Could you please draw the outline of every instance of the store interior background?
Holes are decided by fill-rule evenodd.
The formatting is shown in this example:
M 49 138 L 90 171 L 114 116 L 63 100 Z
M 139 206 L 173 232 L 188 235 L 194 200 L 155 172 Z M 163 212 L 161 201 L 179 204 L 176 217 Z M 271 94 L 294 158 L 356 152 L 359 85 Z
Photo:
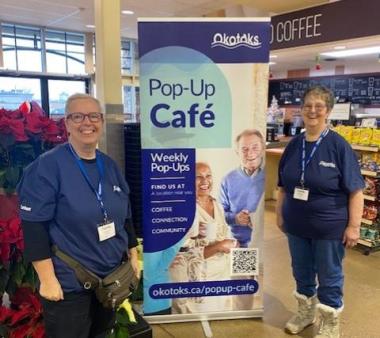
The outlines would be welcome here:
M 36 99 L 54 117 L 62 117 L 64 102 L 68 95 L 80 91 L 96 92 L 94 47 L 95 19 L 95 8 L 101 0 L 0 0 L 0 17 L 2 41 L 0 56 L 0 107 L 11 108 L 26 100 Z M 127 179 L 133 180 L 138 177 L 139 167 L 132 162 L 138 161 L 139 117 L 139 81 L 137 23 L 137 17 L 250 17 L 273 16 L 335 1 L 289 0 L 284 1 L 266 0 L 155 0 L 120 0 L 120 9 L 128 12 L 120 13 L 120 53 L 114 53 L 120 64 L 120 102 L 123 112 L 117 119 L 126 131 L 125 142 L 130 145 L 124 157 L 116 158 L 124 169 L 125 160 L 133 164 L 126 172 Z M 286 337 L 281 328 L 295 307 L 291 293 L 293 286 L 285 238 L 276 228 L 274 217 L 273 187 L 275 174 L 266 192 L 266 228 L 264 248 L 266 265 L 265 278 L 265 313 L 263 321 L 253 320 L 215 321 L 210 324 L 215 337 Z M 299 78 L 330 75 L 380 73 L 380 35 L 368 37 L 271 51 L 270 79 Z M 343 316 L 342 329 L 345 337 L 378 337 L 380 327 L 377 318 L 380 290 L 379 286 L 380 274 L 380 251 L 365 257 L 360 250 L 349 250 L 346 261 L 347 280 L 346 287 L 346 311 Z M 204 333 L 200 324 L 190 323 L 153 325 L 154 337 L 202 337 Z M 377 53 L 327 61 L 321 54 L 340 46 L 350 48 L 379 47 Z M 23 54 L 27 49 L 38 51 L 42 48 L 55 50 L 50 60 L 29 64 L 27 54 Z M 267 158 L 267 172 L 277 165 L 279 153 L 273 152 Z M 130 183 L 136 201 L 142 200 L 138 184 Z M 286 107 L 286 113 L 290 119 L 299 112 L 299 107 Z M 41 37 L 38 33 L 51 38 L 51 45 L 41 46 Z M 373 112 L 380 115 L 380 106 L 365 108 L 367 112 Z M 300 336 L 311 337 L 315 329 L 309 328 Z M 141 222 L 141 213 L 135 209 L 134 214 Z M 119 132 L 117 138 L 124 146 L 124 140 Z M 26 84 L 32 80 L 33 84 L 28 88 Z M 43 26 L 47 31 L 39 31 Z M 358 21 L 351 25 L 360 25 Z

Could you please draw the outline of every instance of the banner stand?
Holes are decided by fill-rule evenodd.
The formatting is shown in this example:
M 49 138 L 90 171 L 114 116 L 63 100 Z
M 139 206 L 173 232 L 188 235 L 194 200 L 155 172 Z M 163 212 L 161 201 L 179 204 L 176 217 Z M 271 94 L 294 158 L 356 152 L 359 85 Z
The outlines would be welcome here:
M 265 141 L 269 67 L 270 18 L 143 18 L 138 20 L 140 67 L 141 133 L 142 154 L 144 270 L 143 279 L 144 296 L 143 311 L 145 319 L 149 324 L 194 321 L 200 321 L 206 337 L 213 337 L 209 320 L 263 317 L 263 262 L 262 258 L 264 219 L 263 203 L 265 187 Z

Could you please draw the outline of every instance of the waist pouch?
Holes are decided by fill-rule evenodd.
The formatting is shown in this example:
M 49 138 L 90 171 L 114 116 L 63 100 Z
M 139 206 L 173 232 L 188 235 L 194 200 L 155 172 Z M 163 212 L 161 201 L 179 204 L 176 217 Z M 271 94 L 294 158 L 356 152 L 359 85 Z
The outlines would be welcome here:
M 53 253 L 63 261 L 71 268 L 74 270 L 77 278 L 86 290 L 94 290 L 98 301 L 106 308 L 112 309 L 118 307 L 133 291 L 137 289 L 139 281 L 135 274 L 130 261 L 123 261 L 120 266 L 111 273 L 102 279 L 92 272 L 87 269 L 77 261 L 62 251 L 57 246 L 53 246 L 52 249 Z

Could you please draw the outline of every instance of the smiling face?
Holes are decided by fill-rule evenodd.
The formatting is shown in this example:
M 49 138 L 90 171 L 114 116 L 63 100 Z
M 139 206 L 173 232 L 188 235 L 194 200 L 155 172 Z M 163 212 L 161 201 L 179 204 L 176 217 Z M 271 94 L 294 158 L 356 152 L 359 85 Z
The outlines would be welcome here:
M 252 135 L 242 135 L 237 144 L 237 153 L 239 157 L 241 166 L 245 169 L 251 174 L 259 167 L 262 161 L 263 151 L 264 149 L 262 141 L 260 137 L 254 134 Z
M 196 166 L 196 178 L 195 182 L 196 186 L 196 193 L 197 197 L 208 196 L 212 193 L 211 192 L 213 184 L 213 180 L 211 171 L 210 167 L 206 164 L 202 163 L 197 163 Z
M 66 117 L 65 122 L 67 130 L 69 134 L 69 140 L 76 150 L 86 148 L 92 148 L 96 149 L 97 144 L 99 141 L 102 134 L 104 121 L 102 117 L 98 122 L 91 122 L 87 115 L 82 122 L 74 122 L 70 115 L 70 114 L 75 113 L 81 113 L 85 114 L 94 113 L 100 113 L 100 108 L 96 101 L 95 101 L 90 98 L 79 98 L 81 99 L 76 99 L 71 102 L 66 113 Z
M 302 115 L 306 130 L 310 130 L 312 129 L 319 130 L 323 130 L 326 126 L 326 121 L 331 110 L 324 99 L 323 96 L 310 94 L 306 97 L 302 109 Z

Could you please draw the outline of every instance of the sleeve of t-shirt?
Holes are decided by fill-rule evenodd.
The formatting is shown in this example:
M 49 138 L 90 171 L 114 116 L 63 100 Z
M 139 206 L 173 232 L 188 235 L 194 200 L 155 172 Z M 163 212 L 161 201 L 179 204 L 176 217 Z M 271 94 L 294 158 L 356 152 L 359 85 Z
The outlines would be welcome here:
M 47 227 L 48 227 L 48 222 L 31 222 L 23 220 L 21 224 L 22 225 L 24 240 L 24 250 L 23 254 L 25 261 L 30 262 L 46 259 L 51 257 L 51 244 L 49 238 Z
M 350 193 L 364 188 L 365 186 L 364 180 L 361 174 L 357 156 L 350 146 L 346 141 L 342 140 L 340 147 L 340 162 L 341 168 L 340 168 L 342 176 L 341 182 L 342 188 L 345 192 Z
M 19 196 L 20 210 L 20 218 L 25 221 L 36 222 L 47 221 L 54 218 L 56 209 L 56 199 L 59 186 L 57 169 L 55 167 L 54 163 L 41 156 L 25 169 L 22 179 L 16 188 Z
M 139 245 L 138 244 L 136 233 L 133 224 L 132 219 L 126 219 L 125 224 L 125 228 L 128 235 L 128 248 L 130 249 L 135 247 Z

